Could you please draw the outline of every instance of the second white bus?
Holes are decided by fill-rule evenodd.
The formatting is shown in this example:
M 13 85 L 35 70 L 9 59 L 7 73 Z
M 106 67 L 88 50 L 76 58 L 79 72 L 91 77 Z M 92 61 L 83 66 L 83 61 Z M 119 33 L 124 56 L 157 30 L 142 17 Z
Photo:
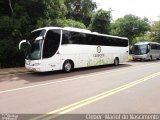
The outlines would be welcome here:
M 153 60 L 160 59 L 160 44 L 156 42 L 138 42 L 140 43 L 136 43 L 133 47 L 133 60 Z
M 38 29 L 32 31 L 30 37 L 26 40 L 22 40 L 19 44 L 19 48 L 21 48 L 21 44 L 25 42 L 26 43 L 27 43 L 29 47 L 25 61 L 25 66 L 27 69 L 42 72 L 48 71 L 63 70 L 67 72 L 69 72 L 75 68 L 94 66 L 109 64 L 113 64 L 117 65 L 120 63 L 128 61 L 128 57 L 129 51 L 128 43 L 129 43 L 127 38 L 123 37 L 114 36 L 101 34 L 92 32 L 91 31 L 82 29 L 66 27 L 67 28 L 55 27 L 47 27 Z

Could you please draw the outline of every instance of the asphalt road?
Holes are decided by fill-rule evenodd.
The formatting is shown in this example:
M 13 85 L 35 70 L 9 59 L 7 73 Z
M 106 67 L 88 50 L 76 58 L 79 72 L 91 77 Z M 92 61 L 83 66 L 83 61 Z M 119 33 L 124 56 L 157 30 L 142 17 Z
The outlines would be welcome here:
M 126 114 L 130 113 L 137 114 L 149 114 L 153 113 L 156 114 L 160 113 L 160 72 L 160 61 L 150 61 L 146 62 L 130 62 L 116 66 L 109 65 L 105 66 L 89 68 L 85 69 L 78 69 L 70 73 L 63 73 L 62 71 L 42 73 L 32 73 L 20 74 L 0 75 L 0 114 L 10 113 L 11 114 L 32 114 L 35 119 L 45 119 L 58 118 L 60 114 L 104 114 L 108 113 L 115 114 L 121 113 L 122 114 Z M 96 117 L 101 117 L 99 116 L 85 116 L 85 119 L 90 119 Z M 50 114 L 54 114 L 54 116 L 49 116 Z

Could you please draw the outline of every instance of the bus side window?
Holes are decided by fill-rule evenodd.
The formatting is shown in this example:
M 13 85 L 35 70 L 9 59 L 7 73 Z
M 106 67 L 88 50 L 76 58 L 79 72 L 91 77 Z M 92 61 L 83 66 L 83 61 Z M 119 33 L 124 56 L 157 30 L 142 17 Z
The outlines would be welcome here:
M 70 32 L 71 36 L 72 36 L 70 40 L 70 44 L 79 44 L 80 40 L 80 36 L 81 38 L 80 33 L 76 32 Z
M 158 50 L 160 50 L 160 45 L 158 45 Z
M 61 42 L 62 46 L 64 44 L 69 44 L 70 35 L 68 31 L 64 30 L 63 29 L 63 33 L 62 36 L 63 34 L 62 39 L 62 44 Z
M 151 44 L 151 49 L 156 49 L 156 45 L 155 44 Z

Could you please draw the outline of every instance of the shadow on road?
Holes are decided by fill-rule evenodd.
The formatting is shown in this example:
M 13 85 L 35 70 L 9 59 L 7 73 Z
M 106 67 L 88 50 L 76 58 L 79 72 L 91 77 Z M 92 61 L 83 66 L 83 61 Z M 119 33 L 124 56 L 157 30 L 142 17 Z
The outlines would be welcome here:
M 98 66 L 94 67 L 82 68 L 76 69 L 73 71 L 69 73 L 65 73 L 62 71 L 45 72 L 41 73 L 40 72 L 36 72 L 21 74 L 15 74 L 5 75 L 0 76 L 0 83 L 5 82 L 7 85 L 7 83 L 11 83 L 18 84 L 15 82 L 20 82 L 22 84 L 27 84 L 45 82 L 55 81 L 59 79 L 69 78 L 71 77 L 75 77 L 75 78 L 81 75 L 81 76 L 93 73 L 100 72 L 108 71 L 117 69 L 126 68 L 131 66 L 135 66 L 143 64 L 154 63 L 159 63 L 160 61 L 160 60 L 155 60 L 151 61 L 131 61 L 127 63 L 123 64 L 118 65 L 120 66 L 108 65 Z M 0 87 L 5 85 L 1 84 Z
M 158 61 L 146 61 L 142 62 L 138 61 L 131 61 L 124 64 L 120 64 L 119 66 L 109 65 L 100 66 L 94 67 L 84 68 L 76 69 L 73 71 L 69 73 L 65 73 L 62 71 L 44 72 L 45 73 L 35 72 L 20 74 L 14 74 L 4 75 L 0 75 L 0 91 L 11 89 L 19 88 L 24 87 L 40 84 L 48 83 L 53 82 L 60 81 L 66 79 L 71 79 L 79 77 L 85 76 L 96 73 L 106 72 L 107 75 L 107 72 L 110 72 L 114 70 L 124 70 L 121 68 L 131 68 L 131 70 L 133 66 L 138 66 L 152 64 L 154 63 L 159 64 L 160 62 L 160 60 L 156 60 Z
M 44 73 L 36 72 L 24 74 L 15 75 L 21 79 L 26 80 L 24 81 L 28 81 L 27 83 L 35 82 L 39 82 L 53 80 L 51 81 L 64 78 L 75 77 L 79 75 L 85 75 L 93 73 L 107 71 L 117 69 L 128 67 L 133 65 L 127 64 L 120 64 L 119 66 L 109 65 L 99 66 L 95 67 L 83 68 L 76 69 L 73 71 L 69 73 L 65 73 L 62 71 L 45 72 Z

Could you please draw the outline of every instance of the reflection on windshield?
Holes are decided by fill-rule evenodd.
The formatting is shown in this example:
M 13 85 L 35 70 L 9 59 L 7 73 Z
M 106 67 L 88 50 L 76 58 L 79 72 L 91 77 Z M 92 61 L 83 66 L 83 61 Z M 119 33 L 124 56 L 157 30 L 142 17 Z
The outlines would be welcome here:
M 134 54 L 137 55 L 143 55 L 147 53 L 147 45 L 135 45 L 134 48 Z
M 37 60 L 41 58 L 41 48 L 42 40 L 37 41 L 33 40 L 35 41 L 31 41 L 29 42 L 31 46 L 30 49 L 30 51 L 28 55 L 28 59 Z
M 37 37 L 44 36 L 45 32 L 45 30 L 40 30 L 32 32 L 30 36 L 27 40 L 27 42 L 29 46 L 28 54 L 26 58 L 32 60 L 36 60 L 41 59 L 41 52 L 42 44 L 42 40 L 35 40 Z

